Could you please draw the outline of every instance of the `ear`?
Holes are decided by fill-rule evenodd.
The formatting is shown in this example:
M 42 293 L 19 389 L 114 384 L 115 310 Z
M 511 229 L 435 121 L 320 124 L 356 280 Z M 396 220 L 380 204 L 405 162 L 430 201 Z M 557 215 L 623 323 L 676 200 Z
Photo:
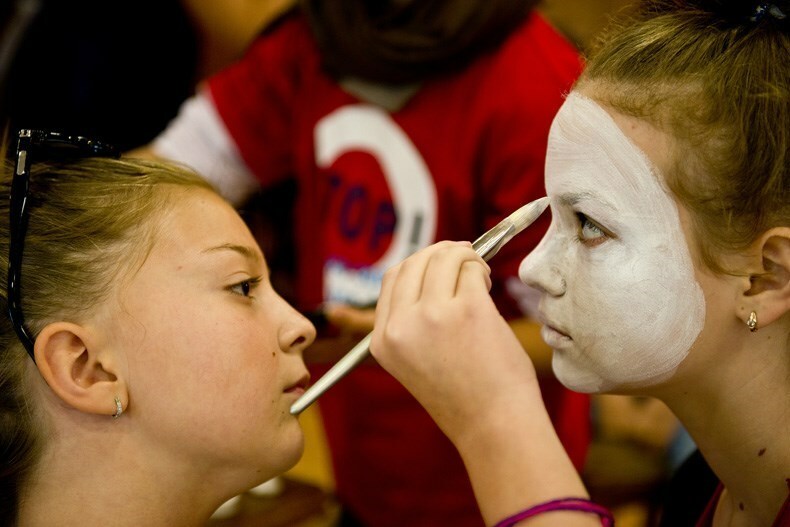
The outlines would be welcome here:
M 778 227 L 769 230 L 759 239 L 755 247 L 759 262 L 755 262 L 756 271 L 749 275 L 750 283 L 742 298 L 743 303 L 744 319 L 748 318 L 749 313 L 753 311 L 758 315 L 758 328 L 766 326 L 784 316 L 790 309 L 790 227 Z
M 36 337 L 34 350 L 37 366 L 42 376 L 56 395 L 68 405 L 82 412 L 110 416 L 116 413 L 115 397 L 119 397 L 123 410 L 128 406 L 128 394 L 123 376 L 119 374 L 117 358 L 114 354 L 98 345 L 96 336 L 86 327 L 67 322 L 56 322 L 48 325 Z

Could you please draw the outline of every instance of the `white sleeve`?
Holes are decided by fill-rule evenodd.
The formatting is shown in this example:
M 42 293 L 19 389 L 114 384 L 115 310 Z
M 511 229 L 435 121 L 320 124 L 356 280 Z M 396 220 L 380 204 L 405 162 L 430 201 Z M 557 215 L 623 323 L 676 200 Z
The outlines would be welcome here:
M 152 143 L 153 152 L 158 156 L 187 165 L 211 182 L 231 204 L 240 205 L 259 188 L 258 182 L 241 157 L 233 140 L 216 110 L 207 89 L 201 89 L 198 93 L 183 103 L 178 114 Z

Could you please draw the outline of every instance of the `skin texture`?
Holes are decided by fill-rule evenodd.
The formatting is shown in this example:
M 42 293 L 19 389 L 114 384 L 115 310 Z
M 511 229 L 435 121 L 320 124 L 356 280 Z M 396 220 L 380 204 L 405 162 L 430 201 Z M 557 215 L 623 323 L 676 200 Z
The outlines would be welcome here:
M 223 199 L 203 189 L 175 193 L 172 209 L 157 218 L 154 241 L 141 265 L 108 286 L 108 300 L 81 323 L 54 322 L 43 329 L 36 341 L 37 362 L 42 375 L 35 382 L 53 431 L 32 486 L 24 497 L 20 513 L 21 525 L 71 525 L 104 524 L 112 516 L 114 525 L 203 525 L 213 510 L 225 500 L 290 468 L 302 454 L 303 434 L 297 419 L 289 414 L 289 406 L 300 396 L 309 379 L 301 354 L 316 336 L 312 325 L 271 289 L 264 257 L 243 221 Z M 119 419 L 112 420 L 114 395 L 120 397 L 125 411 Z
M 625 386 L 643 386 L 660 382 L 672 376 L 689 351 L 705 322 L 705 305 L 681 225 L 677 206 L 663 184 L 658 168 L 627 136 L 604 109 L 588 98 L 572 92 L 557 115 L 550 133 L 547 161 L 546 194 L 551 198 L 552 224 L 540 245 L 521 263 L 520 278 L 543 292 L 539 312 L 544 325 L 541 335 L 554 350 L 553 366 L 559 380 L 575 391 L 590 392 L 610 391 Z
M 121 328 L 134 400 L 129 410 L 150 415 L 155 428 L 147 431 L 159 440 L 173 441 L 171 448 L 182 455 L 194 444 L 196 456 L 203 453 L 218 466 L 229 463 L 250 466 L 262 465 L 260 460 L 282 459 L 283 470 L 295 462 L 301 453 L 301 431 L 297 422 L 287 411 L 294 397 L 282 391 L 306 379 L 307 373 L 299 354 L 290 349 L 297 343 L 302 347 L 312 334 L 307 322 L 284 302 L 269 285 L 265 259 L 239 217 L 220 199 L 206 192 L 181 205 L 161 226 L 161 236 L 141 268 L 123 290 L 113 322 Z M 203 421 L 203 426 L 191 430 L 183 425 Z

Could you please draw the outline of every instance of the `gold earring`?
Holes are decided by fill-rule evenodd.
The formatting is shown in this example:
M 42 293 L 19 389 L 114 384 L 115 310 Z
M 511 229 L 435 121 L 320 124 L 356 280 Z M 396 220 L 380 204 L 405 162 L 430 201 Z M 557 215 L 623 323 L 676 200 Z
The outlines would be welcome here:
M 756 332 L 757 330 L 757 326 L 758 322 L 757 319 L 757 315 L 755 311 L 751 311 L 751 312 L 747 321 L 746 324 L 751 332 Z
M 123 412 L 124 411 L 120 400 L 119 397 L 115 396 L 114 399 L 116 409 L 114 414 L 112 414 L 112 418 L 115 419 L 119 418 Z

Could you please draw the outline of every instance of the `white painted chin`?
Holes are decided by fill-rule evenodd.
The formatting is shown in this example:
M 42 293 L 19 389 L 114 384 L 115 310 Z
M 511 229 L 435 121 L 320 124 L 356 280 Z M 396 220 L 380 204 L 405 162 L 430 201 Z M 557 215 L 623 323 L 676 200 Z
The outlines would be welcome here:
M 601 371 L 587 360 L 583 352 L 573 348 L 561 349 L 553 348 L 552 369 L 558 380 L 567 388 L 576 392 L 589 394 L 602 393 L 610 393 L 637 387 L 642 388 L 657 385 L 671 378 L 677 372 L 677 367 L 672 367 L 662 371 L 644 371 L 642 375 L 631 373 L 618 377 L 614 375 L 612 371 Z
M 554 349 L 552 360 L 552 368 L 557 379 L 566 387 L 571 390 L 582 393 L 600 393 L 604 391 L 605 385 L 604 379 L 588 368 L 583 368 L 579 367 L 579 362 L 576 357 L 571 357 L 577 353 L 572 350 Z

